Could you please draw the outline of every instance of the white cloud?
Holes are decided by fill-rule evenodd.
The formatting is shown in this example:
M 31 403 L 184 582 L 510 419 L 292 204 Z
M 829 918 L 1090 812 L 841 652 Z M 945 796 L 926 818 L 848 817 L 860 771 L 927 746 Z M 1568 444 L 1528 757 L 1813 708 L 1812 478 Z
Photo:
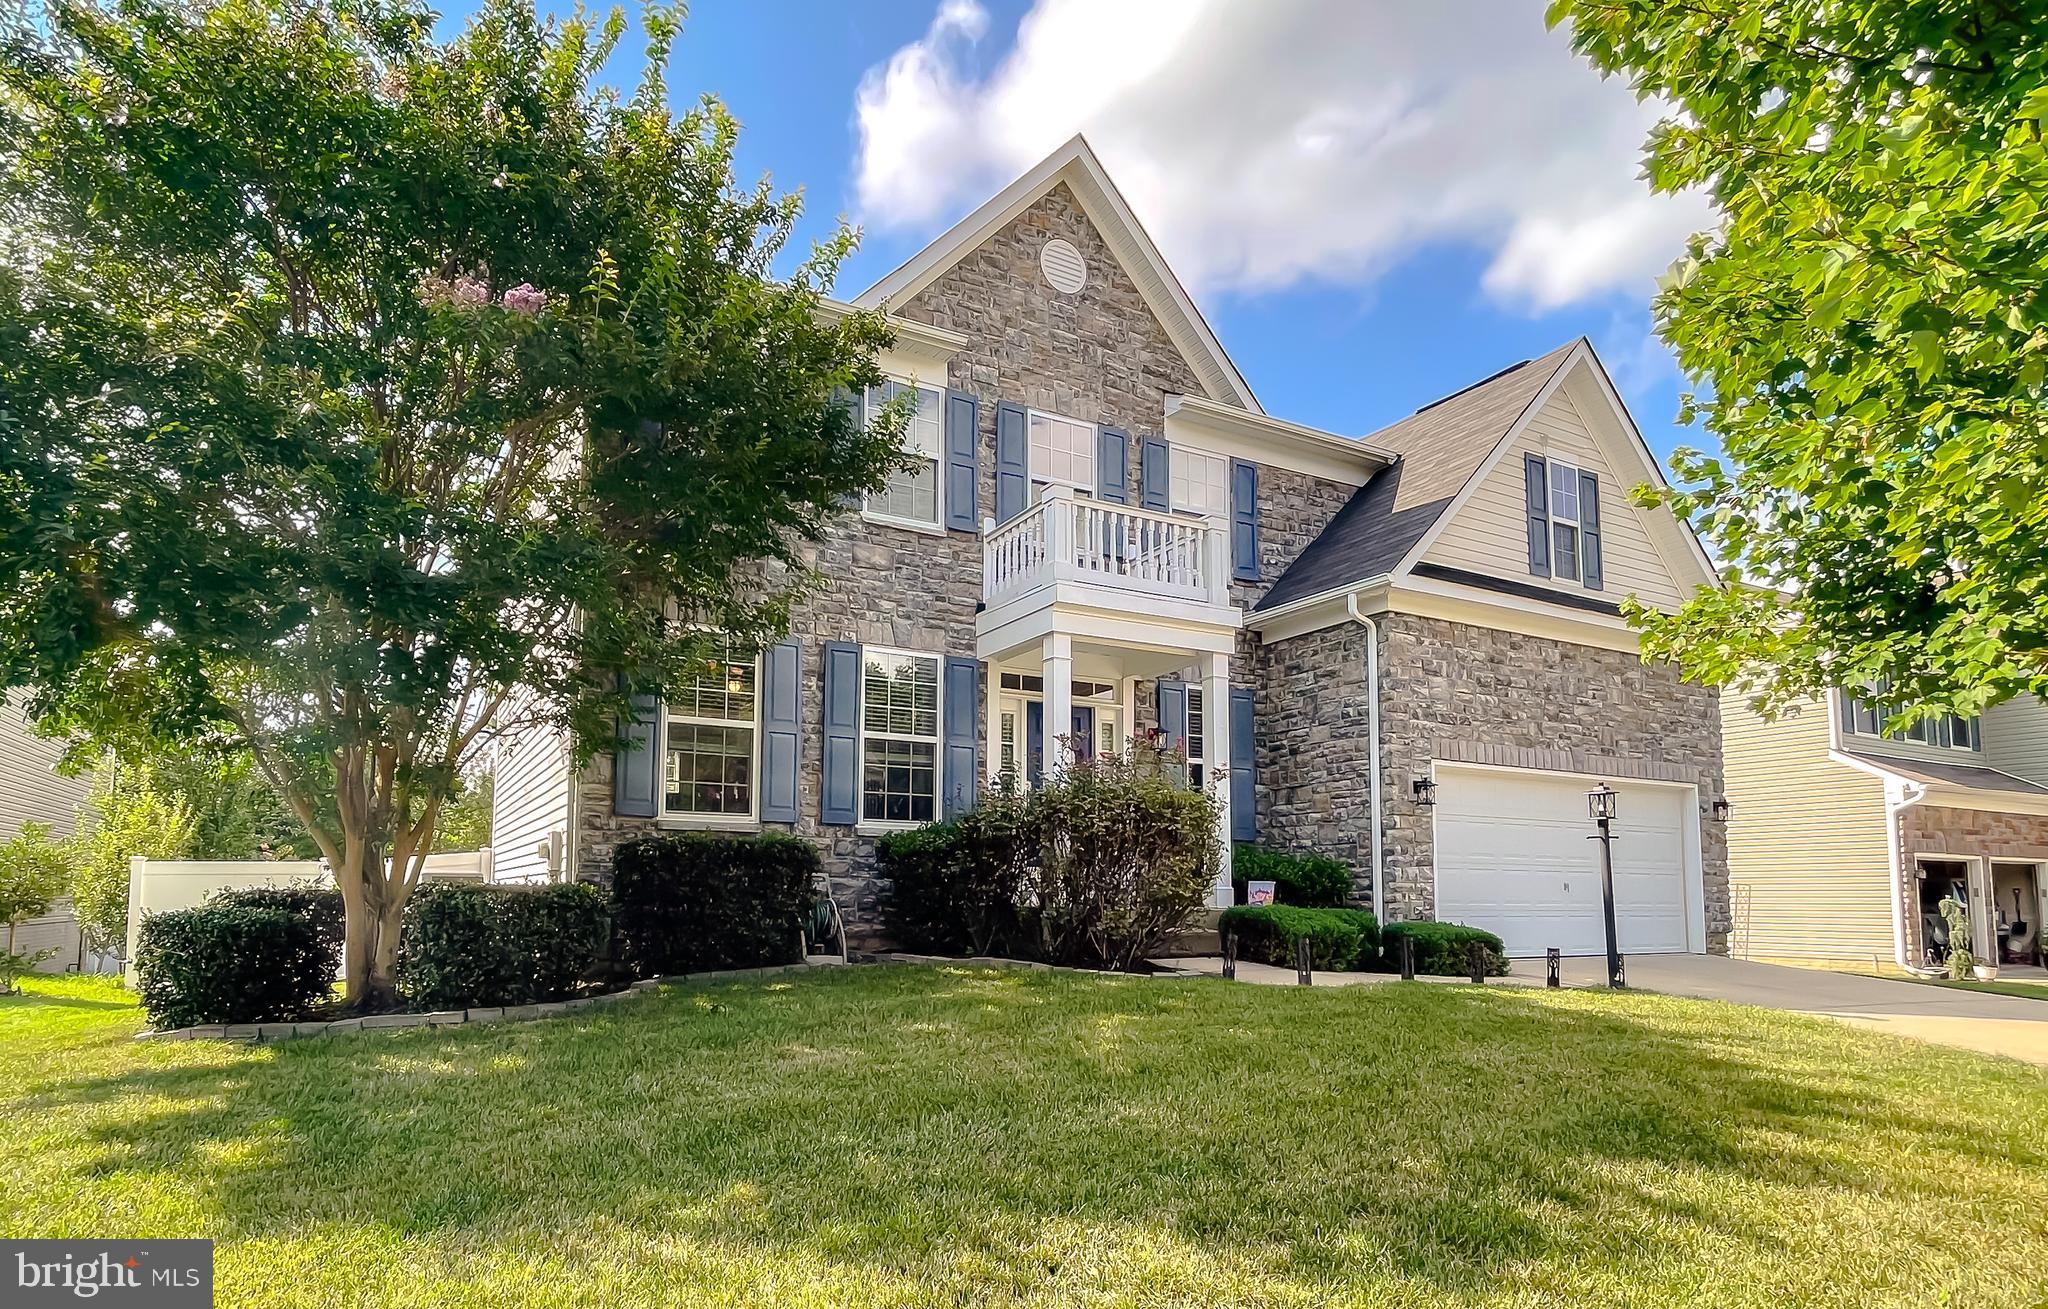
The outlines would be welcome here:
M 866 221 L 885 227 L 934 228 L 985 197 L 1082 130 L 1178 272 L 1200 287 L 1257 292 L 1311 279 L 1363 284 L 1404 253 L 1436 240 L 1473 243 L 1493 255 L 1482 285 L 1496 300 L 1544 310 L 1617 288 L 1646 292 L 1692 231 L 1712 221 L 1705 197 L 1653 197 L 1638 176 L 1642 141 L 1658 113 L 1619 82 L 1601 80 L 1543 25 L 1538 0 L 1360 0 L 1334 5 L 1322 0 L 1036 0 L 1003 60 L 979 74 L 968 58 L 989 24 L 976 0 L 946 0 L 926 34 L 867 75 L 858 92 L 858 196 Z

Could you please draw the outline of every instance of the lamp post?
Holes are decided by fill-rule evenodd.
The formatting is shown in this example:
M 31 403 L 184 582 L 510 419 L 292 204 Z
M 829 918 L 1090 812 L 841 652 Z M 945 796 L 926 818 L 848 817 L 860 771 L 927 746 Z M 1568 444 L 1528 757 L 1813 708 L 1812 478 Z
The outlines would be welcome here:
M 1614 900 L 1611 846 L 1613 838 L 1612 823 L 1618 812 L 1618 793 L 1603 781 L 1599 787 L 1588 793 L 1589 813 L 1598 828 L 1597 836 L 1590 838 L 1599 840 L 1602 848 L 1602 888 L 1604 924 L 1609 986 L 1617 989 L 1624 985 L 1622 960 L 1618 948 Z

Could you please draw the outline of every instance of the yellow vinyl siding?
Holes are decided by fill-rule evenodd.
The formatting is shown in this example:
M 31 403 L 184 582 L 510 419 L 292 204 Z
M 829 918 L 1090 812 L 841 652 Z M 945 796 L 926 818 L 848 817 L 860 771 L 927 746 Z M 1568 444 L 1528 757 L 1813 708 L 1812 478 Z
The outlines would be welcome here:
M 1721 703 L 1727 793 L 1734 807 L 1727 834 L 1733 915 L 1732 951 L 1748 958 L 1891 959 L 1893 944 L 1883 782 L 1879 778 L 1830 760 L 1827 702 L 1816 700 L 1769 723 L 1751 711 L 1744 696 L 1724 692 Z
M 1676 609 L 1684 597 L 1641 521 L 1641 511 L 1626 500 L 1629 492 L 1645 478 L 1637 468 L 1617 476 L 1572 400 L 1561 390 L 1553 394 L 1445 527 L 1424 558 L 1429 562 L 1588 595 L 1577 582 L 1548 583 L 1528 573 L 1524 453 L 1542 453 L 1598 475 L 1601 485 L 1603 590 L 1593 593 L 1613 600 L 1631 594 L 1659 608 Z

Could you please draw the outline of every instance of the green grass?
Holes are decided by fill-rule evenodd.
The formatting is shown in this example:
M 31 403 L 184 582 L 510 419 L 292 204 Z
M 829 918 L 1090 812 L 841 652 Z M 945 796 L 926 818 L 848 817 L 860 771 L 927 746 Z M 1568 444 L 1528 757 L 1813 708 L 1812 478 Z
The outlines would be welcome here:
M 132 1043 L 141 1018 L 118 990 L 88 981 L 32 980 L 32 995 L 0 1001 L 0 1234 L 217 1237 L 221 1306 L 916 1305 L 2004 1305 L 2036 1302 L 2048 1260 L 2048 1073 L 1791 1015 L 1640 994 L 1394 985 L 1306 991 L 1195 981 L 892 967 L 684 990 L 548 1023 L 324 1039 L 265 1047 Z

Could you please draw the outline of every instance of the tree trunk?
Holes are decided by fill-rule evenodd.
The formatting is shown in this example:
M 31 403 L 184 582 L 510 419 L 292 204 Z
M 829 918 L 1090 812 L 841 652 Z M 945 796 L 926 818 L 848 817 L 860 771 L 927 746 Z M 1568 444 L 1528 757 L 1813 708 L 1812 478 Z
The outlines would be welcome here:
M 383 848 L 367 840 L 358 846 L 360 867 L 337 879 L 344 893 L 346 934 L 345 955 L 345 1006 L 352 1010 L 369 1014 L 397 1008 L 396 957 L 404 906 L 403 869 L 392 876 L 385 872 Z

